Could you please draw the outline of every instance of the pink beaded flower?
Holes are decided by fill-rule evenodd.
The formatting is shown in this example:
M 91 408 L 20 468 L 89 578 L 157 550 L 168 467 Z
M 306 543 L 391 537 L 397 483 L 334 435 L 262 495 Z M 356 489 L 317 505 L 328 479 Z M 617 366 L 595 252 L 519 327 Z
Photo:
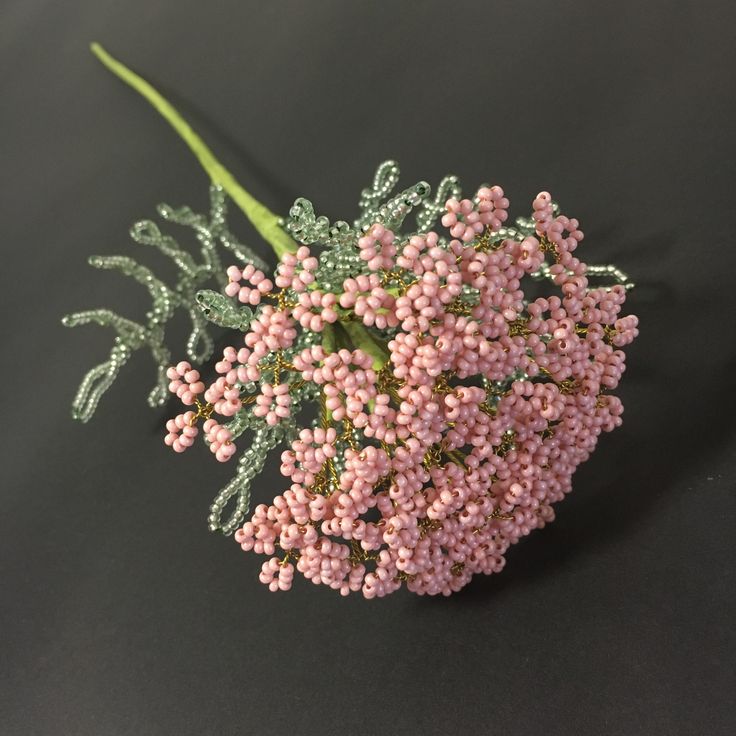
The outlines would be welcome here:
M 236 296 L 241 303 L 255 305 L 259 304 L 263 295 L 269 293 L 273 288 L 273 283 L 267 278 L 263 272 L 255 268 L 252 264 L 247 264 L 242 271 L 236 266 L 230 266 L 227 270 L 227 275 L 230 280 L 224 291 L 229 296 Z M 245 285 L 241 285 L 241 281 L 246 281 Z
M 172 366 L 167 370 L 166 375 L 170 379 L 169 390 L 173 393 L 186 405 L 191 405 L 195 403 L 197 395 L 202 393 L 205 389 L 204 383 L 200 379 L 200 375 L 198 371 L 192 369 L 188 362 L 182 361 L 176 366 Z
M 203 418 L 205 441 L 220 462 L 236 456 L 236 436 L 249 428 L 286 444 L 280 459 L 285 488 L 268 503 L 260 503 L 234 533 L 242 549 L 266 555 L 259 578 L 271 590 L 289 590 L 296 573 L 345 595 L 360 591 L 367 598 L 382 597 L 404 586 L 417 594 L 451 594 L 477 575 L 501 571 L 509 546 L 554 519 L 554 508 L 572 488 L 572 473 L 593 451 L 601 434 L 621 425 L 622 402 L 613 394 L 625 369 L 622 348 L 638 336 L 637 318 L 620 314 L 626 295 L 626 277 L 618 271 L 614 284 L 590 286 L 587 265 L 576 257 L 583 234 L 576 219 L 559 214 L 548 192 L 539 193 L 532 203 L 532 218 L 513 228 L 507 225 L 509 203 L 500 187 L 481 187 L 473 199 L 448 198 L 441 221 L 446 232 L 414 232 L 405 237 L 385 221 L 368 221 L 350 240 L 343 229 L 334 244 L 304 245 L 282 256 L 273 282 L 251 265 L 229 268 L 226 294 L 256 310 L 240 343 L 227 347 L 215 368 L 218 375 L 207 389 L 187 362 L 169 369 L 170 389 L 195 409 L 170 420 L 166 442 L 179 452 L 191 445 Z M 547 283 L 546 294 L 527 300 L 524 289 L 530 275 Z M 261 466 L 266 451 L 254 442 L 246 451 Z M 317 408 L 315 420 L 303 419 L 301 409 L 310 402 Z M 338 262 L 351 265 L 338 280 L 332 275 Z M 308 233 L 316 221 L 308 220 L 298 231 Z M 241 460 L 238 472 L 252 474 Z
M 556 507 L 572 489 L 573 472 L 592 454 L 601 435 L 621 425 L 623 406 L 616 392 L 625 369 L 624 348 L 638 336 L 638 319 L 622 312 L 631 282 L 614 266 L 589 266 L 579 258 L 584 235 L 577 220 L 561 211 L 547 191 L 535 196 L 528 216 L 509 222 L 509 202 L 501 186 L 484 186 L 464 199 L 456 177 L 444 177 L 433 197 L 426 181 L 392 194 L 400 173 L 395 161 L 384 162 L 360 197 L 359 214 L 352 224 L 316 215 L 312 203 L 300 197 L 283 219 L 258 202 L 209 154 L 200 159 L 213 180 L 210 216 L 195 215 L 187 208 L 159 208 L 164 219 L 194 229 L 201 249 L 196 258 L 150 222 L 136 223 L 132 237 L 170 257 L 179 273 L 173 288 L 127 256 L 94 257 L 92 265 L 117 269 L 145 285 L 154 304 L 140 324 L 104 309 L 67 315 L 65 325 L 97 323 L 117 331 L 110 358 L 88 371 L 73 402 L 73 415 L 85 422 L 134 350 L 149 347 L 159 370 L 149 404 L 162 405 L 169 389 L 186 408 L 166 423 L 165 443 L 181 453 L 200 436 L 220 463 L 234 460 L 234 475 L 211 502 L 208 527 L 233 535 L 243 550 L 266 556 L 258 578 L 271 590 L 289 590 L 298 576 L 346 595 L 359 592 L 366 598 L 384 597 L 403 587 L 419 595 L 448 595 L 465 587 L 475 575 L 502 571 L 508 550 L 522 538 L 554 520 Z M 207 361 L 215 344 L 207 323 L 235 331 L 207 384 L 186 360 L 170 367 L 165 334 L 169 320 L 181 309 L 193 325 L 185 348 L 191 361 Z M 280 259 L 271 279 L 266 261 L 235 239 L 225 225 L 227 190 Z M 282 485 L 253 484 L 275 448 L 280 449 Z M 95 53 L 124 80 L 141 89 L 140 79 L 96 46 Z M 176 130 L 192 132 L 170 105 L 161 107 Z M 220 274 L 223 255 L 241 261 Z M 224 294 L 203 287 L 209 282 L 221 283 Z M 251 493 L 260 497 L 251 511 Z

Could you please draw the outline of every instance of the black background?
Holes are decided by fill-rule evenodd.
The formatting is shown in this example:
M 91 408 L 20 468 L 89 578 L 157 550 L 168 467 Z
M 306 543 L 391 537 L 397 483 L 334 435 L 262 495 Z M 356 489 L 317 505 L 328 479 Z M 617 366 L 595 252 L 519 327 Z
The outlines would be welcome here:
M 734 86 L 736 14 L 728 2 L 229 2 L 4 1 L 0 26 L 2 89 L 2 528 L 0 532 L 0 732 L 4 734 L 727 734 L 734 730 L 734 367 Z M 331 218 L 353 219 L 359 192 L 385 157 L 400 161 L 404 185 L 456 172 L 469 192 L 483 180 L 503 185 L 517 214 L 525 214 L 536 191 L 547 188 L 584 227 L 584 260 L 617 263 L 639 283 L 626 305 L 642 322 L 620 393 L 626 406 L 624 427 L 603 438 L 595 455 L 576 475 L 574 493 L 558 509 L 558 521 L 513 549 L 504 574 L 477 580 L 451 599 L 425 599 L 402 592 L 384 600 L 347 599 L 299 580 L 290 594 L 272 594 L 256 580 L 262 559 L 205 530 L 208 503 L 229 473 L 200 448 L 177 458 L 160 441 L 166 412 L 145 407 L 153 369 L 142 352 L 128 365 L 90 425 L 73 424 L 67 409 L 82 373 L 108 355 L 111 334 L 97 328 L 64 330 L 61 313 L 108 305 L 134 317 L 146 310 L 146 293 L 116 274 L 95 272 L 84 263 L 88 253 L 127 253 L 162 268 L 164 264 L 127 240 L 127 228 L 161 202 L 206 207 L 207 179 L 184 146 L 147 105 L 102 68 L 87 50 L 95 39 L 158 86 L 183 112 L 243 184 L 279 213 L 304 194 Z M 257 501 L 271 498 L 282 487 L 274 467 L 258 483 Z M 233 228 L 251 243 L 258 242 L 234 211 Z

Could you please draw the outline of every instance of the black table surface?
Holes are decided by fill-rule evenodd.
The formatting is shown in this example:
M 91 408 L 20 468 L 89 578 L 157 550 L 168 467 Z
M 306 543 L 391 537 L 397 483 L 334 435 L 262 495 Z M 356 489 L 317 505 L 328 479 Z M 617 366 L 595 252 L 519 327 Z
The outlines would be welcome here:
M 0 11 L 2 90 L 2 466 L 0 523 L 0 734 L 623 734 L 734 734 L 734 609 L 735 355 L 734 130 L 735 12 L 728 2 L 426 2 L 422 3 L 90 1 L 5 0 Z M 615 262 L 638 282 L 626 306 L 641 318 L 641 336 L 628 350 L 628 369 L 620 391 L 626 407 L 624 427 L 603 438 L 552 525 L 513 548 L 503 574 L 476 580 L 450 599 L 399 594 L 370 602 L 298 580 L 289 594 L 272 594 L 256 580 L 263 557 L 242 554 L 232 541 L 206 531 L 209 500 L 233 469 L 214 462 L 203 447 L 177 458 L 160 441 L 167 410 L 146 408 L 153 366 L 143 353 L 130 362 L 87 426 L 70 420 L 69 405 L 81 375 L 109 352 L 110 333 L 98 328 L 65 330 L 60 314 L 107 305 L 135 318 L 145 311 L 146 294 L 127 280 L 86 266 L 88 253 L 136 253 L 126 229 L 162 201 L 205 208 L 208 178 L 169 127 L 144 102 L 101 67 L 87 50 L 93 39 L 150 79 L 178 106 L 242 183 L 274 210 L 284 213 L 297 196 L 307 196 L 330 218 L 354 218 L 359 194 L 382 159 L 396 158 L 406 185 L 456 172 L 469 191 L 483 181 L 504 185 L 517 214 L 525 214 L 536 191 L 548 188 L 587 231 L 582 253 L 588 262 Z M 256 501 L 267 500 L 282 488 L 275 465 L 257 482 Z M 268 253 L 235 211 L 234 231 Z M 139 254 L 150 266 L 161 266 L 154 253 Z

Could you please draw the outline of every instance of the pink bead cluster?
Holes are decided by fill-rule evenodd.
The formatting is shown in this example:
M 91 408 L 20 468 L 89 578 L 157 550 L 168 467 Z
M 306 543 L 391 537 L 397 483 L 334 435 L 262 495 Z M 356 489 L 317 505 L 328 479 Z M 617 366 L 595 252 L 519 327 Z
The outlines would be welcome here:
M 200 379 L 199 371 L 193 369 L 188 362 L 182 361 L 176 366 L 170 367 L 167 371 L 167 377 L 170 381 L 169 390 L 173 393 L 187 406 L 191 406 L 198 402 L 198 395 L 205 391 L 205 385 Z M 177 452 L 181 453 L 193 444 L 199 429 L 195 426 L 196 416 L 194 411 L 187 411 L 168 421 L 166 425 L 167 431 L 165 438 L 165 443 Z
M 583 237 L 576 219 L 555 215 L 550 195 L 544 191 L 532 202 L 536 234 L 515 239 L 499 236 L 509 205 L 501 187 L 481 187 L 473 200 L 448 200 L 442 222 L 450 238 L 431 231 L 402 238 L 380 223 L 372 224 L 356 242 L 364 270 L 345 280 L 339 294 L 322 290 L 316 277 L 320 259 L 306 245 L 282 257 L 273 282 L 251 266 L 229 268 L 226 293 L 259 308 L 241 347 L 228 347 L 216 368 L 219 377 L 205 390 L 198 373 L 183 362 L 169 372 L 172 391 L 197 408 L 169 422 L 166 442 L 180 452 L 193 443 L 196 420 L 203 416 L 206 439 L 218 460 L 227 461 L 236 451 L 229 430 L 210 417 L 213 412 L 226 417 L 249 411 L 273 427 L 289 417 L 292 392 L 306 385 L 315 386 L 322 401 L 317 425 L 302 429 L 281 456 L 281 472 L 290 485 L 268 504 L 261 503 L 234 536 L 243 549 L 267 555 L 259 579 L 272 590 L 289 590 L 295 570 L 314 583 L 330 586 L 344 595 L 359 590 L 368 598 L 385 596 L 403 585 L 417 594 L 449 594 L 464 587 L 475 574 L 501 571 L 509 545 L 554 519 L 553 506 L 570 491 L 573 472 L 594 450 L 600 434 L 621 425 L 622 402 L 612 394 L 625 368 L 622 348 L 638 335 L 636 316 L 619 316 L 626 294 L 624 286 L 590 287 L 585 264 L 573 255 Z M 547 258 L 555 294 L 526 301 L 521 280 L 541 269 Z M 295 350 L 299 330 L 322 334 L 322 343 Z M 365 343 L 344 326 L 360 326 Z M 255 394 L 243 388 L 250 381 L 259 385 Z

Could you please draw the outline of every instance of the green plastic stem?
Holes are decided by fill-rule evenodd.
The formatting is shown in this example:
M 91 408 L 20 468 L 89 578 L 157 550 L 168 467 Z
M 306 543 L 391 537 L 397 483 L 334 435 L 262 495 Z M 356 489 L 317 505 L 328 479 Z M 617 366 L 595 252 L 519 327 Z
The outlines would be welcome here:
M 195 155 L 204 169 L 215 183 L 222 187 L 243 212 L 259 233 L 271 246 L 279 258 L 283 253 L 296 251 L 297 245 L 293 240 L 279 225 L 280 218 L 257 200 L 238 183 L 233 176 L 216 158 L 209 148 L 178 112 L 152 85 L 114 58 L 99 43 L 91 43 L 91 50 L 109 70 L 141 95 L 166 119 Z

